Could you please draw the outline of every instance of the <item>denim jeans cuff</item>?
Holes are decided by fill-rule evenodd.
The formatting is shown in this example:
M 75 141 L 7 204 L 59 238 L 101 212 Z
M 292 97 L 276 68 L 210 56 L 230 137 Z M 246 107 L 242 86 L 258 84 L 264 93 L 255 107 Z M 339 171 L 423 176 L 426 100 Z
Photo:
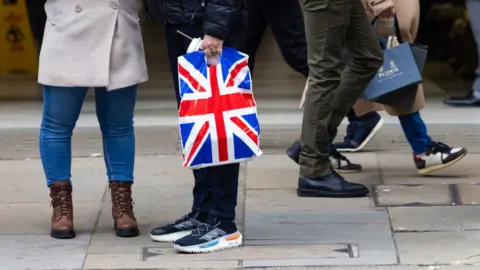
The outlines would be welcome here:
M 120 176 L 116 177 L 118 176 L 112 175 L 114 176 L 109 177 L 109 182 L 115 181 L 124 182 L 134 182 L 133 178 L 127 178 Z

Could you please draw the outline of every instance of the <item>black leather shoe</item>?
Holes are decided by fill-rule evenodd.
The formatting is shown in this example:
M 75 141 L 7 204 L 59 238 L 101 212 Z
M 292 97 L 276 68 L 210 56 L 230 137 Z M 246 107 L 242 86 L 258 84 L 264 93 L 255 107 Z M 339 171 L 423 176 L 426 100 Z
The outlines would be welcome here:
M 340 153 L 332 147 L 330 151 L 330 160 L 333 168 L 336 172 L 343 173 L 357 173 L 362 171 L 362 166 L 359 164 L 352 163 L 349 159 Z M 299 164 L 299 158 L 301 150 L 301 142 L 297 140 L 288 148 L 286 152 L 287 156 L 291 159 L 297 164 Z
M 336 198 L 355 197 L 362 197 L 368 195 L 369 189 L 364 185 L 356 183 L 348 182 L 341 176 L 338 173 L 334 172 L 328 175 L 319 178 L 311 179 L 300 177 L 298 184 L 297 195 L 300 197 L 332 197 Z
M 466 95 L 467 96 L 459 97 L 452 97 L 445 100 L 444 99 L 444 103 L 447 105 L 456 106 L 480 106 L 480 99 L 474 97 L 473 92 L 471 92 Z
M 291 159 L 296 163 L 299 164 L 299 158 L 301 150 L 301 141 L 297 140 L 288 148 L 286 152 L 287 156 Z

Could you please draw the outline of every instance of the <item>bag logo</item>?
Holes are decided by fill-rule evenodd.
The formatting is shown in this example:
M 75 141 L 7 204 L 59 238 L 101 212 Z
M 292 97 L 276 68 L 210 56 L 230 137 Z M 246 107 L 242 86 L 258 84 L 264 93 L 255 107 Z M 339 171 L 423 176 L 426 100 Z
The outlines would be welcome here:
M 378 74 L 379 77 L 381 78 L 385 78 L 395 76 L 400 71 L 399 69 L 393 60 L 391 62 L 390 60 L 389 68 L 385 70 L 383 66 L 379 69 Z

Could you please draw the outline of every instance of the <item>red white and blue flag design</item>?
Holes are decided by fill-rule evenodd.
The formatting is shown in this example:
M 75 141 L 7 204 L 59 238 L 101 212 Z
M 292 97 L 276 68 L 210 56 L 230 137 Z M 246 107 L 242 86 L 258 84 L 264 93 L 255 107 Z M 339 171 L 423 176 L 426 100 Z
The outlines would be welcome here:
M 252 89 L 251 75 L 248 66 L 248 56 L 231 48 L 223 48 L 219 63 L 214 66 L 208 66 L 203 52 L 196 52 L 185 55 L 178 58 L 178 66 L 181 101 L 179 111 L 179 125 L 183 149 L 184 167 L 199 168 L 235 163 L 251 159 L 262 154 L 259 145 L 260 130 L 255 101 L 253 96 Z

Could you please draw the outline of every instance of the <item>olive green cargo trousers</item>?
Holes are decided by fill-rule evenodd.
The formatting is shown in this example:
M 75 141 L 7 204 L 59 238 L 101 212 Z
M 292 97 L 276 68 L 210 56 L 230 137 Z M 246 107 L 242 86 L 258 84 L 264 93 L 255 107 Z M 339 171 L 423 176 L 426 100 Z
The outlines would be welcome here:
M 340 124 L 357 99 L 358 99 L 383 63 L 383 54 L 373 28 L 368 20 L 362 0 L 300 0 L 304 17 L 308 50 L 308 62 L 310 70 L 308 88 L 305 101 L 301 136 L 302 146 L 300 157 L 300 176 L 307 178 L 318 178 L 332 173 L 329 158 L 329 148 L 337 133 L 337 129 Z M 342 64 L 342 51 L 345 46 L 351 57 L 346 67 Z

